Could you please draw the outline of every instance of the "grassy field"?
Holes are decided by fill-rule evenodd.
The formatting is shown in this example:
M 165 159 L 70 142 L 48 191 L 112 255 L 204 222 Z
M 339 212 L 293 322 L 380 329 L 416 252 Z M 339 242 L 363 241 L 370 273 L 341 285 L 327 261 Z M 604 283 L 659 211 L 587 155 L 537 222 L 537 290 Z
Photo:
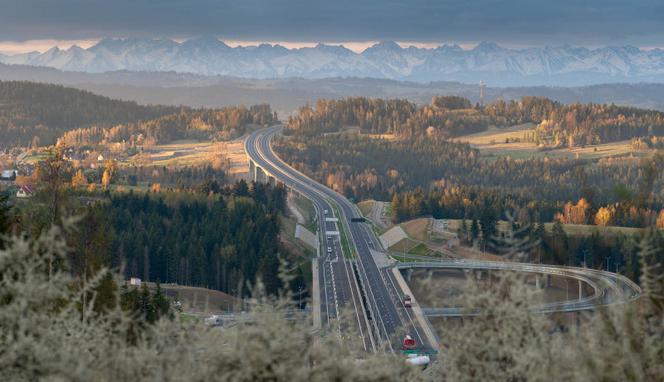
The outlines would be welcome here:
M 339 229 L 341 246 L 342 246 L 342 250 L 345 258 L 352 259 L 355 257 L 354 251 L 350 245 L 345 227 L 342 223 L 341 218 L 337 224 Z M 334 211 L 334 216 L 338 217 L 342 216 L 334 203 L 330 202 L 331 207 Z
M 294 217 L 286 216 L 280 214 L 279 219 L 281 235 L 291 239 L 295 237 L 295 229 L 297 222 Z
M 570 235 L 587 236 L 593 234 L 594 232 L 598 232 L 603 235 L 617 235 L 619 234 L 632 235 L 646 232 L 646 230 L 641 228 L 625 227 L 614 227 L 610 226 L 606 227 L 591 225 L 563 224 L 563 227 L 566 233 Z M 545 227 L 548 232 L 552 231 L 553 223 L 545 223 Z
M 403 253 L 408 253 L 420 243 L 411 239 L 407 238 L 402 240 L 401 240 L 388 249 L 392 250 L 391 251 Z
M 359 126 L 343 126 L 341 131 L 324 133 L 323 136 L 347 135 L 357 135 L 374 139 L 395 140 L 396 136 L 393 134 L 376 134 L 362 133 Z
M 415 219 L 399 224 L 409 237 L 415 240 L 425 242 L 429 240 L 428 230 L 429 230 L 430 218 L 418 218 L 420 219 Z
M 612 226 L 606 227 L 591 225 L 563 224 L 563 228 L 568 235 L 573 236 L 589 236 L 596 232 L 598 232 L 603 235 L 616 235 L 620 234 L 631 235 L 645 232 L 646 229 L 629 227 L 614 227 Z M 449 230 L 453 232 L 457 232 L 460 226 L 462 220 L 458 219 L 449 219 Z M 501 232 L 505 232 L 508 228 L 508 222 L 504 221 L 498 221 L 498 230 Z M 554 223 L 545 223 L 545 229 L 551 233 Z M 467 221 L 468 226 L 470 226 L 470 221 Z
M 41 152 L 43 153 L 38 153 L 26 155 L 23 159 L 22 162 L 28 164 L 34 165 L 51 157 L 51 153 Z
M 418 219 L 414 219 L 400 224 L 400 226 L 404 231 L 408 238 L 403 239 L 390 247 L 390 251 L 401 253 L 407 253 L 417 255 L 427 255 L 435 251 L 428 244 L 428 231 L 430 218 L 420 218 Z
M 166 295 L 181 302 L 184 312 L 199 312 L 212 313 L 223 312 L 241 309 L 241 301 L 230 295 L 220 291 L 203 288 L 178 285 L 176 284 L 159 284 Z M 157 286 L 153 283 L 146 283 L 150 289 Z
M 633 149 L 629 141 L 619 141 L 610 143 L 572 148 L 563 148 L 548 150 L 544 150 L 537 147 L 531 143 L 519 143 L 497 144 L 484 147 L 479 147 L 483 157 L 502 157 L 509 156 L 515 159 L 523 159 L 536 157 L 543 158 L 564 158 L 571 159 L 596 160 L 604 158 L 623 158 L 627 159 L 648 157 L 654 153 L 654 150 L 637 150 Z
M 535 125 L 530 123 L 504 128 L 491 128 L 482 132 L 459 137 L 456 141 L 469 143 L 472 145 L 481 147 L 482 146 L 488 146 L 503 143 L 507 140 L 524 140 L 527 135 L 532 134 L 535 130 Z
M 314 206 L 310 200 L 304 197 L 293 194 L 292 199 L 297 209 L 302 215 L 305 221 L 304 226 L 310 231 L 314 233 L 318 230 L 318 222 L 316 218 L 316 214 Z
M 535 131 L 535 124 L 524 124 L 506 128 L 491 128 L 486 131 L 457 138 L 457 142 L 466 142 L 479 149 L 482 156 L 489 158 L 495 158 L 508 156 L 514 159 L 523 159 L 537 157 L 560 158 L 594 160 L 611 157 L 616 158 L 638 158 L 650 156 L 655 150 L 637 150 L 633 149 L 629 140 L 596 145 L 591 145 L 584 147 L 549 149 L 539 147 L 534 143 L 526 141 L 527 136 Z
M 295 218 L 279 214 L 280 234 L 280 241 L 288 251 L 290 253 L 298 257 L 302 257 L 304 259 L 309 259 L 315 256 L 315 250 L 313 251 L 305 244 L 295 238 L 295 229 L 297 222 Z
M 228 168 L 231 174 L 244 173 L 248 172 L 248 164 L 244 150 L 242 138 L 227 142 L 216 142 L 206 141 L 202 142 L 194 141 L 178 141 L 163 145 L 159 145 L 146 149 L 144 153 L 136 155 L 128 159 L 124 164 L 166 166 L 192 166 L 206 164 Z
M 374 200 L 366 200 L 358 203 L 357 204 L 358 207 L 363 215 L 366 217 L 370 214 L 372 209 L 375 202 Z
M 430 251 L 428 247 L 423 243 L 420 243 L 415 246 L 408 251 L 408 253 L 415 255 L 427 255 Z

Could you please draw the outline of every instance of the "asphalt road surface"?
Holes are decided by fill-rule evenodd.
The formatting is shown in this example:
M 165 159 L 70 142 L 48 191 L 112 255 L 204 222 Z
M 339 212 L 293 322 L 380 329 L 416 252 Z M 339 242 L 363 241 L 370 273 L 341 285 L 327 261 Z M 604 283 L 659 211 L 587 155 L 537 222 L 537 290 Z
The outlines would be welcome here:
M 274 154 L 270 145 L 272 137 L 281 131 L 282 126 L 275 126 L 259 130 L 250 135 L 245 142 L 245 150 L 252 161 L 266 173 L 277 181 L 309 198 L 314 204 L 319 217 L 319 239 L 321 243 L 319 262 L 319 279 L 321 295 L 321 315 L 323 324 L 338 331 L 340 336 L 345 335 L 341 328 L 348 326 L 350 320 L 362 340 L 366 351 L 380 350 L 399 351 L 402 347 L 403 337 L 408 334 L 415 339 L 419 350 L 426 351 L 432 350 L 411 312 L 402 305 L 403 293 L 388 270 L 379 268 L 370 250 L 382 252 L 378 239 L 372 229 L 365 223 L 350 221 L 354 217 L 362 217 L 354 205 L 343 196 L 307 177 L 289 166 Z M 353 254 L 351 259 L 344 258 L 340 238 L 336 233 L 345 229 Z M 338 223 L 330 220 L 326 218 L 338 219 Z M 352 312 L 344 316 L 341 312 Z

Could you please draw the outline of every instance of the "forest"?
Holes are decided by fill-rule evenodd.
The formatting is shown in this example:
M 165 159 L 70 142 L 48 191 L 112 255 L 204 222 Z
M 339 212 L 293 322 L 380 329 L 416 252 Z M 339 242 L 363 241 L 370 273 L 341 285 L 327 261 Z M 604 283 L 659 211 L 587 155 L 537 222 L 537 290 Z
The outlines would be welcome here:
M 652 255 L 657 262 L 664 263 L 664 234 L 653 231 L 631 234 L 627 233 L 601 234 L 598 230 L 588 235 L 567 234 L 562 223 L 558 221 L 548 230 L 542 222 L 526 224 L 513 221 L 513 231 L 517 240 L 523 240 L 526 257 L 520 260 L 531 263 L 553 264 L 602 269 L 622 274 L 637 282 L 641 279 L 642 271 L 638 256 L 641 249 L 639 243 L 647 237 L 653 250 Z M 471 246 L 475 245 L 481 250 L 499 254 L 504 253 L 503 242 L 505 232 L 499 232 L 496 223 L 497 216 L 488 211 L 476 218 L 467 220 L 463 219 L 457 232 L 462 243 Z
M 179 139 L 222 140 L 233 139 L 245 133 L 248 125 L 266 126 L 278 120 L 268 105 L 255 105 L 248 108 L 241 106 L 216 109 L 196 109 L 168 106 L 145 106 L 132 102 L 111 99 L 88 92 L 62 86 L 16 81 L 0 81 L 0 133 L 3 138 L 0 148 L 6 149 L 15 146 L 45 146 L 55 144 L 59 138 L 69 146 L 82 146 L 126 141 L 138 145 L 164 143 Z
M 552 221 L 557 213 L 564 212 L 566 203 L 583 199 L 588 205 L 582 217 L 576 216 L 568 223 L 595 224 L 593 217 L 602 206 L 614 212 L 609 225 L 646 226 L 654 224 L 658 213 L 664 205 L 664 175 L 658 170 L 664 162 L 660 155 L 637 166 L 631 161 L 607 160 L 591 166 L 583 160 L 539 158 L 520 160 L 505 158 L 491 160 L 481 158 L 477 150 L 464 143 L 451 142 L 439 137 L 424 137 L 396 140 L 377 139 L 349 134 L 342 135 L 292 136 L 275 140 L 274 148 L 284 160 L 328 186 L 357 200 L 369 199 L 392 200 L 394 221 L 399 222 L 423 215 L 429 215 L 439 218 L 476 218 L 488 210 L 497 217 L 504 217 L 505 210 L 523 210 L 529 221 Z
M 70 239 L 72 272 L 82 274 L 86 264 L 100 262 L 116 269 L 124 268 L 125 277 L 138 277 L 148 281 L 205 287 L 222 291 L 234 295 L 245 295 L 249 292 L 248 285 L 254 285 L 259 277 L 269 293 L 275 293 L 283 286 L 278 276 L 280 260 L 288 260 L 287 254 L 279 243 L 279 223 L 276 215 L 285 211 L 285 190 L 254 183 L 249 188 L 236 183 L 228 196 L 139 194 L 127 193 L 112 195 L 106 201 L 98 202 L 86 209 L 79 231 Z
M 0 147 L 5 148 L 18 145 L 27 146 L 32 144 L 43 145 L 53 144 L 67 130 L 91 126 L 109 127 L 120 124 L 142 120 L 148 120 L 176 112 L 179 108 L 163 106 L 143 106 L 133 102 L 115 100 L 88 92 L 62 86 L 18 81 L 0 81 L 0 133 L 3 138 Z
M 664 112 L 612 105 L 592 104 L 564 104 L 541 97 L 525 97 L 507 102 L 500 100 L 485 105 L 472 107 L 470 101 L 454 96 L 433 97 L 431 104 L 419 106 L 406 100 L 393 99 L 389 100 L 354 97 L 337 100 L 319 100 L 314 107 L 308 106 L 302 107 L 296 115 L 289 118 L 286 133 L 312 136 L 321 133 L 341 132 L 348 127 L 359 127 L 360 132 L 374 134 L 393 134 L 400 138 L 409 138 L 427 135 L 435 135 L 447 138 L 484 131 L 491 126 L 505 127 L 526 123 L 538 125 L 536 131 L 527 140 L 549 147 L 574 147 L 625 140 L 637 137 L 664 136 Z
M 196 110 L 182 109 L 179 112 L 153 119 L 116 125 L 110 128 L 105 128 L 97 126 L 75 129 L 64 133 L 60 139 L 63 144 L 70 147 L 95 146 L 101 144 L 126 142 L 132 147 L 137 145 L 147 147 L 152 145 L 169 143 L 176 140 L 211 140 L 218 141 L 234 139 L 246 134 L 249 124 L 263 127 L 276 123 L 277 119 L 276 114 L 272 112 L 269 105 L 255 105 L 247 109 L 243 106 Z
M 10 227 L 5 229 L 34 238 L 54 225 L 64 225 L 71 218 L 76 219 L 75 228 L 67 237 L 69 270 L 79 278 L 105 267 L 121 272 L 125 278 L 138 277 L 146 281 L 172 283 L 216 289 L 233 295 L 247 296 L 250 286 L 262 280 L 268 293 L 275 293 L 284 286 L 278 275 L 281 261 L 288 263 L 294 259 L 281 244 L 279 216 L 286 213 L 286 192 L 284 188 L 257 183 L 247 184 L 243 179 L 231 184 L 224 172 L 207 167 L 131 169 L 118 168 L 110 161 L 105 167 L 84 172 L 73 168 L 60 156 L 56 155 L 40 163 L 33 173 L 36 194 L 28 203 L 14 202 L 11 209 L 4 209 L 0 199 L 0 215 L 11 215 Z M 151 186 L 130 188 L 138 182 L 152 181 Z M 294 283 L 303 283 L 303 278 L 298 269 Z

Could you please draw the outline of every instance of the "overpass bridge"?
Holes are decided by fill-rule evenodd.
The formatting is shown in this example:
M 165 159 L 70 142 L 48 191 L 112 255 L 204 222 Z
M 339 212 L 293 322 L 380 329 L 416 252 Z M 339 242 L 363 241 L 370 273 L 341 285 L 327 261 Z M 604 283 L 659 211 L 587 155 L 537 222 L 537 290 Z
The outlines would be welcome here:
M 406 272 L 408 280 L 408 273 L 415 269 L 454 269 L 478 271 L 506 271 L 532 273 L 535 277 L 537 287 L 551 276 L 558 276 L 578 280 L 578 298 L 546 303 L 533 307 L 533 312 L 540 313 L 577 312 L 617 303 L 624 303 L 636 300 L 642 294 L 639 286 L 625 276 L 610 272 L 586 268 L 511 262 L 472 260 L 443 259 L 445 260 L 426 262 L 422 261 L 396 263 L 395 268 Z M 456 317 L 482 314 L 479 310 L 468 311 L 457 307 L 448 307 L 444 308 L 421 308 L 427 317 Z M 592 293 L 584 296 L 583 289 L 584 284 L 590 287 Z
M 400 272 L 418 268 L 435 269 L 464 269 L 480 271 L 503 270 L 532 273 L 544 277 L 558 275 L 578 280 L 579 286 L 586 284 L 594 291 L 588 296 L 579 295 L 577 299 L 543 304 L 533 309 L 538 313 L 571 312 L 586 310 L 605 305 L 636 300 L 641 292 L 638 286 L 625 277 L 613 273 L 583 268 L 547 266 L 534 264 L 469 260 L 447 260 L 432 262 L 408 262 L 390 266 L 383 248 L 374 231 L 365 224 L 353 222 L 353 218 L 362 217 L 356 206 L 340 194 L 314 181 L 282 161 L 272 150 L 271 139 L 283 129 L 280 125 L 255 131 L 245 141 L 245 149 L 250 166 L 250 175 L 254 181 L 280 185 L 311 200 L 320 223 L 318 256 L 313 262 L 313 312 L 315 329 L 327 327 L 337 331 L 341 340 L 341 326 L 353 326 L 360 336 L 365 350 L 374 351 L 386 348 L 391 351 L 398 349 L 400 340 L 394 335 L 405 332 L 420 343 L 423 351 L 438 348 L 438 339 L 426 317 L 453 317 L 481 314 L 481 311 L 465 311 L 459 308 L 420 308 L 416 303 L 408 310 L 401 299 L 406 294 L 412 295 Z M 344 254 L 339 236 L 329 233 L 346 232 L 353 253 Z M 345 318 L 341 313 L 345 308 L 352 313 Z

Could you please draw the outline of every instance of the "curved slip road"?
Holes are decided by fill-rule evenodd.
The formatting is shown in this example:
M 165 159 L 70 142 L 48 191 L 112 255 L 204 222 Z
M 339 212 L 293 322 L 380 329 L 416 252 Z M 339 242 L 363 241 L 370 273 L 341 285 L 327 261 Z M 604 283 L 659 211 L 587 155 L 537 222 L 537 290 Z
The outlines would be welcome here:
M 320 184 L 294 169 L 277 157 L 271 147 L 271 139 L 283 129 L 281 125 L 255 131 L 245 140 L 245 150 L 252 163 L 270 176 L 311 200 L 315 206 L 323 228 L 319 230 L 320 249 L 319 264 L 319 282 L 323 283 L 321 289 L 321 310 L 322 324 L 342 326 L 338 323 L 340 307 L 352 307 L 354 324 L 359 329 L 366 351 L 375 351 L 383 347 L 393 351 L 399 349 L 403 333 L 407 333 L 417 341 L 422 350 L 431 350 L 434 340 L 427 340 L 425 324 L 421 325 L 410 309 L 404 307 L 401 299 L 404 293 L 387 267 L 376 262 L 375 254 L 383 254 L 377 236 L 367 224 L 353 223 L 350 219 L 362 216 L 356 206 L 340 194 Z M 543 304 L 538 308 L 540 313 L 569 312 L 592 309 L 598 306 L 630 301 L 639 297 L 641 290 L 636 284 L 623 276 L 593 269 L 518 263 L 481 261 L 426 262 L 399 264 L 399 268 L 426 268 L 499 269 L 566 276 L 585 282 L 593 288 L 594 292 L 591 296 L 573 300 Z M 338 235 L 328 240 L 328 233 L 346 229 L 355 256 L 353 260 L 345 259 Z M 455 316 L 481 314 L 480 312 L 463 312 L 458 308 L 424 309 L 429 316 Z M 325 220 L 325 209 L 333 217 L 339 219 L 338 223 Z M 329 242 L 333 252 L 326 251 Z
M 594 292 L 590 295 L 580 298 L 546 303 L 533 307 L 533 312 L 540 313 L 573 312 L 593 309 L 602 306 L 618 303 L 623 303 L 636 300 L 641 295 L 641 288 L 625 276 L 605 271 L 586 268 L 546 265 L 512 262 L 503 262 L 472 260 L 441 260 L 443 261 L 426 262 L 399 263 L 396 268 L 403 269 L 423 268 L 430 269 L 463 269 L 511 271 L 560 276 L 578 280 L 590 286 Z M 459 308 L 449 307 L 451 308 L 422 308 L 427 316 L 446 316 L 450 317 L 481 314 L 481 311 L 465 312 Z

